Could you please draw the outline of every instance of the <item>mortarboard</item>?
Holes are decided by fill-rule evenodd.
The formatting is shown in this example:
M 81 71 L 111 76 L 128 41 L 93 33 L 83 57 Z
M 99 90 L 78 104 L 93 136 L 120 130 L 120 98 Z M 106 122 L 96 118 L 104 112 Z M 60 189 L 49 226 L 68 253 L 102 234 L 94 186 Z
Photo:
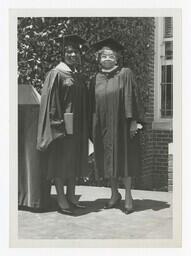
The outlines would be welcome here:
M 111 37 L 101 40 L 98 42 L 92 45 L 91 44 L 91 48 L 92 48 L 96 51 L 98 51 L 102 49 L 104 47 L 108 47 L 115 51 L 122 51 L 124 49 L 123 45 L 122 45 L 112 38 Z

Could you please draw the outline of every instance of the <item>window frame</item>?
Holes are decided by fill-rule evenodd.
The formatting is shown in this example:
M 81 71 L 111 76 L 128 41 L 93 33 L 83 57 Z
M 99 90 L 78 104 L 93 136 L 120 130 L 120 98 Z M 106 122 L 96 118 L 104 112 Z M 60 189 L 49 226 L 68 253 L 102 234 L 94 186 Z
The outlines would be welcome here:
M 165 41 L 171 41 L 173 42 L 173 37 L 171 38 L 164 38 L 164 18 L 166 17 L 156 17 L 155 20 L 155 45 L 154 66 L 154 120 L 152 124 L 152 128 L 154 129 L 161 130 L 172 130 L 173 117 L 162 117 L 161 114 L 161 82 L 162 68 L 161 68 L 163 63 L 162 58 L 165 54 Z M 172 60 L 165 60 L 165 64 L 168 65 L 172 65 L 173 67 L 173 57 Z M 174 48 L 174 44 L 173 43 L 173 48 Z

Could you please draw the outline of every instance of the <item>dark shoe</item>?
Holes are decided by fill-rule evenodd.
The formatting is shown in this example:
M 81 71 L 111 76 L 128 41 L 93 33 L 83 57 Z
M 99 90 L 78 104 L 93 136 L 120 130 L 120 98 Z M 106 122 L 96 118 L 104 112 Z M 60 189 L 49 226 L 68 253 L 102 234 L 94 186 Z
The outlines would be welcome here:
M 124 207 L 123 212 L 127 215 L 135 211 L 133 208 L 125 208 Z
M 119 192 L 118 195 L 118 199 L 113 203 L 108 202 L 108 203 L 105 204 L 104 209 L 107 209 L 116 208 L 119 204 L 122 198 L 121 194 Z
M 70 203 L 73 207 L 81 209 L 85 209 L 87 207 L 78 203 L 76 204 L 69 201 L 69 205 Z
M 67 215 L 74 215 L 74 213 L 72 209 L 70 208 L 66 208 L 66 209 L 59 207 L 58 210 L 59 213 Z

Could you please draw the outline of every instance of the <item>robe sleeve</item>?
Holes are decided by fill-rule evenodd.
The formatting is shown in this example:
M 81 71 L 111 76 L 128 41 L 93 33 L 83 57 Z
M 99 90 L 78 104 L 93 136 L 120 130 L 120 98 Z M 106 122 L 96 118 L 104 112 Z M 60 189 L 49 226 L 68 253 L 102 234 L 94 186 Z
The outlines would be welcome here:
M 60 83 L 61 85 L 61 80 L 59 75 L 58 73 L 55 79 L 51 92 L 50 99 L 49 112 L 50 124 L 53 131 L 53 133 L 57 133 L 63 132 L 63 136 L 65 133 L 65 129 L 64 120 L 61 108 L 61 99 L 60 101 L 61 88 Z
M 138 86 L 136 82 L 135 77 L 133 73 L 130 69 L 127 69 L 127 73 L 125 89 L 125 110 L 126 118 L 130 118 L 137 121 L 137 122 L 141 122 L 143 118 L 142 113 L 138 91 Z
M 60 79 L 58 73 L 54 71 L 56 70 L 51 70 L 47 75 L 44 84 L 41 97 L 41 100 L 39 116 L 38 128 L 37 141 L 37 149 L 41 151 L 45 151 L 49 145 L 53 140 L 57 138 L 65 135 L 65 132 L 62 125 L 59 124 L 61 119 L 59 117 L 57 110 L 57 104 L 59 103 L 56 96 L 57 88 Z
M 90 138 L 92 142 L 93 140 L 93 122 L 95 114 L 95 75 L 94 77 L 90 79 L 88 87 L 88 124 L 89 134 L 89 138 Z

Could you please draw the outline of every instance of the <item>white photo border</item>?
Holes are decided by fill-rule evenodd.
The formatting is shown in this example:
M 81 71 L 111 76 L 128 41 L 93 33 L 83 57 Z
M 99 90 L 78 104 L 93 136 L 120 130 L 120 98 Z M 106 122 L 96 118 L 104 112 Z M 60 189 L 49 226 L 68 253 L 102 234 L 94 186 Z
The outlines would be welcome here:
M 181 182 L 182 178 L 181 169 L 181 98 L 182 89 L 181 87 L 182 81 L 182 63 L 182 58 L 181 54 L 182 50 L 181 39 L 182 39 L 181 30 L 181 9 L 160 9 L 155 9 L 9 9 L 9 16 L 9 74 L 10 84 L 9 88 L 10 106 L 10 191 L 10 245 L 11 248 L 38 248 L 42 247 L 53 248 L 61 248 L 65 247 L 74 248 L 93 248 L 97 247 L 102 248 L 128 248 L 153 248 L 160 247 L 164 248 L 177 247 L 181 247 L 181 192 L 182 186 Z M 94 16 L 101 17 L 105 17 L 109 16 L 116 17 L 159 17 L 172 16 L 174 27 L 173 33 L 174 39 L 174 49 L 173 78 L 174 83 L 173 86 L 173 97 L 174 101 L 173 106 L 174 113 L 173 122 L 173 142 L 174 146 L 173 167 L 173 181 L 174 185 L 173 196 L 173 239 L 110 239 L 102 240 L 96 239 L 88 240 L 90 239 L 60 240 L 48 240 L 44 239 L 40 240 L 22 239 L 18 239 L 18 208 L 17 204 L 18 188 L 18 179 L 17 175 L 18 157 L 17 153 L 18 151 L 18 142 L 17 109 L 17 55 L 17 17 L 44 17 L 42 16 L 55 17 L 59 16 L 76 17 Z

